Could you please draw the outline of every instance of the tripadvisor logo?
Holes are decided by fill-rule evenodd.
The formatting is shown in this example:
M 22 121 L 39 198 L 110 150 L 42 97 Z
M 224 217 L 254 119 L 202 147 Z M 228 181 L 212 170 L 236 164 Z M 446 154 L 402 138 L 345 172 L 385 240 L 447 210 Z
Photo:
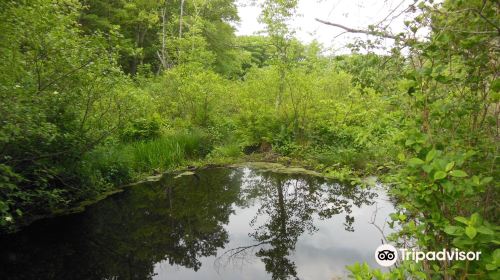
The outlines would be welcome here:
M 375 259 L 378 264 L 382 266 L 387 267 L 391 266 L 395 264 L 398 258 L 398 253 L 396 249 L 396 248 L 389 244 L 383 244 L 378 247 L 375 252 Z
M 444 249 L 438 252 L 434 251 L 424 252 L 420 251 L 404 249 L 399 249 L 399 254 L 397 249 L 393 246 L 389 244 L 383 244 L 376 249 L 375 254 L 375 259 L 378 264 L 382 266 L 387 267 L 394 265 L 398 259 L 398 255 L 400 255 L 402 261 L 411 260 L 417 263 L 424 260 L 429 260 L 433 261 L 436 260 L 441 261 L 445 260 L 452 261 L 475 261 L 479 260 L 481 253 L 480 251 L 475 252 L 469 251 L 470 252 L 461 251 L 457 249 L 452 249 L 450 250 Z

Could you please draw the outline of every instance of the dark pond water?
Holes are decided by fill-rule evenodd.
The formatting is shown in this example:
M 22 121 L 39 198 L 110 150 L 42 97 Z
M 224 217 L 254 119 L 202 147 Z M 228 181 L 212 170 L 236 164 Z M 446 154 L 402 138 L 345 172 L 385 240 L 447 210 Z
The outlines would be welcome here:
M 281 174 L 242 168 L 237 169 L 219 168 L 199 171 L 194 175 L 176 178 L 172 175 L 166 176 L 159 182 L 135 186 L 89 207 L 85 212 L 36 222 L 19 233 L 0 238 L 0 279 L 296 279 L 342 279 L 347 277 L 345 265 L 365 261 L 374 266 L 373 252 L 381 242 L 381 235 L 370 222 L 377 207 L 376 223 L 382 225 L 392 207 L 382 192 L 342 185 L 313 176 Z

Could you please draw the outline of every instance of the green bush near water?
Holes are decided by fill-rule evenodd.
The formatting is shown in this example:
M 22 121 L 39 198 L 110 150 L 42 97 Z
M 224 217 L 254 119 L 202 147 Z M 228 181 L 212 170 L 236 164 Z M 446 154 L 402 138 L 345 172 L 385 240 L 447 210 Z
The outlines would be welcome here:
M 147 140 L 156 138 L 160 136 L 161 121 L 155 114 L 152 118 L 148 119 L 142 118 L 135 120 L 131 121 L 125 128 L 120 135 L 122 140 L 130 142 L 134 141 Z
M 223 158 L 239 158 L 243 154 L 242 149 L 240 145 L 236 143 L 232 143 L 222 146 L 215 147 L 212 151 L 208 156 L 212 159 Z
M 132 153 L 134 160 L 133 165 L 135 170 L 145 172 L 155 169 L 167 169 L 180 164 L 187 159 L 192 159 L 205 156 L 210 152 L 211 148 L 210 140 L 207 135 L 201 132 L 194 131 L 194 132 L 165 135 L 154 140 L 135 142 L 125 146 Z
M 149 174 L 152 170 L 163 171 L 180 165 L 184 162 L 189 159 L 203 158 L 211 151 L 212 147 L 208 134 L 200 131 L 191 131 L 187 132 L 182 132 L 165 134 L 154 139 L 127 143 L 102 145 L 86 157 L 86 165 L 85 172 L 90 174 L 86 177 L 92 177 L 92 184 L 99 185 L 103 183 L 118 185 L 128 183 L 137 178 L 139 174 Z

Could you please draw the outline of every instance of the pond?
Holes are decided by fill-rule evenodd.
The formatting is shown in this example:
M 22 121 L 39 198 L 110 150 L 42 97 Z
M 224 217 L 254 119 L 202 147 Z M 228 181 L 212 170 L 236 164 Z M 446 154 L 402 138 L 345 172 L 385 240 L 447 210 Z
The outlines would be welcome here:
M 184 176 L 166 175 L 157 182 L 149 182 L 134 186 L 88 207 L 84 212 L 38 221 L 19 232 L 0 238 L 0 279 L 297 279 L 344 279 L 348 275 L 345 266 L 358 261 L 376 265 L 373 255 L 377 246 L 381 244 L 382 235 L 371 222 L 381 226 L 393 208 L 381 189 L 364 189 L 327 180 L 318 176 L 278 173 L 245 167 L 237 168 L 214 168 L 202 170 Z

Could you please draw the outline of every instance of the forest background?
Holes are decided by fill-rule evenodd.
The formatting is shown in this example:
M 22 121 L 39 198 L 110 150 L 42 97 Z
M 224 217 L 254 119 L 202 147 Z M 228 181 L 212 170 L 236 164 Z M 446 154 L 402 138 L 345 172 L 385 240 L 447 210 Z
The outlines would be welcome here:
M 353 277 L 360 279 L 402 279 L 403 275 L 425 279 L 498 279 L 500 261 L 498 217 L 498 176 L 499 102 L 498 55 L 500 44 L 499 2 L 483 0 L 457 1 L 416 1 L 404 11 L 411 16 L 403 33 L 392 34 L 381 24 L 347 32 L 370 34 L 376 39 L 351 43 L 352 55 L 337 55 L 324 52 L 324 47 L 316 42 L 305 44 L 298 40 L 289 24 L 297 14 L 297 0 L 266 0 L 260 2 L 262 13 L 259 19 L 265 28 L 263 35 L 236 36 L 233 24 L 239 20 L 235 0 L 110 0 L 36 0 L 0 1 L 0 228 L 10 232 L 29 219 L 69 208 L 151 174 L 191 165 L 222 164 L 244 160 L 265 160 L 301 165 L 321 172 L 327 176 L 359 184 L 364 175 L 377 175 L 388 187 L 398 206 L 398 212 L 391 216 L 398 231 L 391 237 L 393 242 L 436 251 L 450 247 L 483 252 L 480 262 L 444 262 L 404 263 L 387 275 L 359 263 L 350 267 Z M 389 38 L 396 43 L 389 53 L 382 55 L 374 51 L 379 41 L 375 38 Z M 429 31 L 425 38 L 416 35 L 422 28 Z

